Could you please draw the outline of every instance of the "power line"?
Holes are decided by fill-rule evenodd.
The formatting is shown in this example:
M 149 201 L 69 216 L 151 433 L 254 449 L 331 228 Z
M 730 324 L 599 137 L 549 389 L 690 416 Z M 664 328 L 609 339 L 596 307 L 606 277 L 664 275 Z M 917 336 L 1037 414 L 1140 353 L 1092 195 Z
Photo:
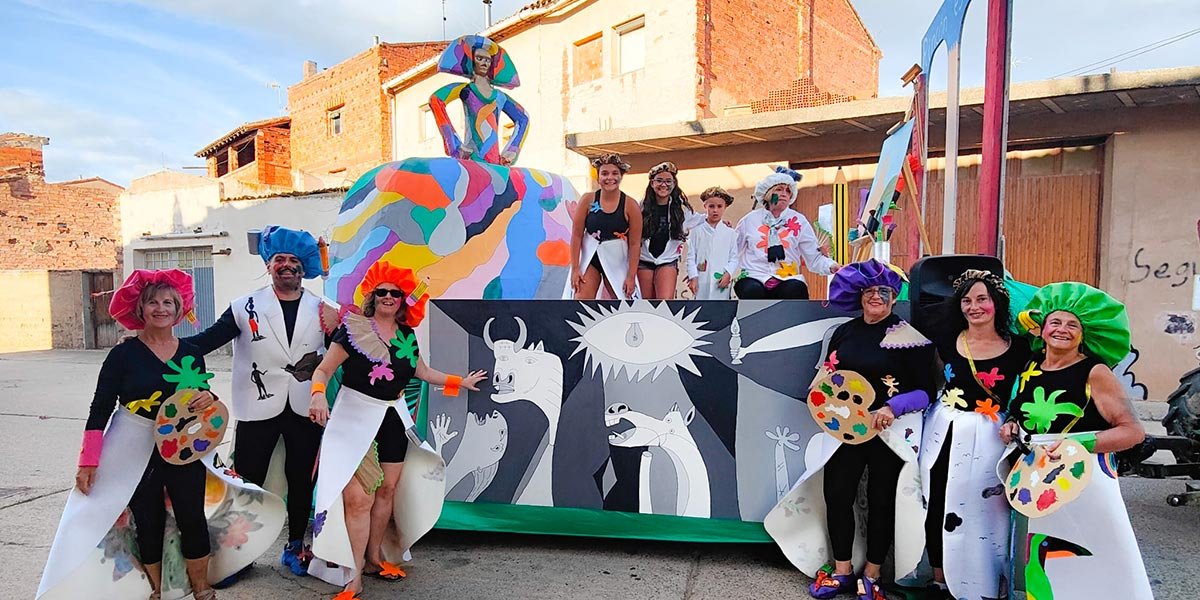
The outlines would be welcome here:
M 1055 75 L 1053 78 L 1080 74 L 1087 70 L 1104 68 L 1178 42 L 1200 33 L 1200 27 L 1183 33 L 1168 37 L 1134 49 Z

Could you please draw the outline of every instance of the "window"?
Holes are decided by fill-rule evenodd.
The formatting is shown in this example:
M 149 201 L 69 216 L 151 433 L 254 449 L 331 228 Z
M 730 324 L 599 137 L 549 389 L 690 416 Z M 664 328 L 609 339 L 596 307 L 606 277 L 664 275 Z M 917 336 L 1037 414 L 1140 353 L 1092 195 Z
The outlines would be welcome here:
M 333 136 L 340 135 L 343 127 L 342 116 L 342 107 L 339 106 L 328 111 L 328 120 L 329 134 Z
M 236 147 L 237 163 L 239 168 L 254 162 L 255 160 L 255 146 L 254 139 L 250 139 Z
M 642 16 L 619 25 L 614 28 L 618 37 L 617 49 L 618 53 L 618 73 L 622 74 L 643 69 L 645 65 L 645 57 L 646 53 L 645 44 L 645 18 Z
M 431 139 L 437 135 L 438 128 L 429 105 L 425 104 L 419 108 L 419 139 L 423 141 Z
M 573 85 L 579 85 L 593 81 L 599 78 L 603 72 L 602 61 L 602 36 L 599 32 L 574 44 L 572 59 L 572 77 Z
M 219 177 L 223 176 L 229 172 L 229 154 L 227 149 L 223 149 L 217 153 L 215 157 L 216 171 L 216 176 Z

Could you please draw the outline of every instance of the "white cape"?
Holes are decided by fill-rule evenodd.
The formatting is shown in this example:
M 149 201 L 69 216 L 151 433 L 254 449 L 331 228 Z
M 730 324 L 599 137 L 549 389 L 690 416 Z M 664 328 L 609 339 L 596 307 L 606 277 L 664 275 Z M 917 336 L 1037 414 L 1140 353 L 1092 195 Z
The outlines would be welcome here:
M 1095 470 L 1088 485 L 1077 498 L 1049 515 L 1030 520 L 1013 510 L 1015 518 L 1026 523 L 1028 535 L 1014 541 L 1015 589 L 1044 593 L 1038 598 L 1047 597 L 1044 590 L 1039 590 L 1037 582 L 1026 581 L 1026 572 L 1044 570 L 1052 596 L 1056 600 L 1093 600 L 1097 598 L 1108 598 L 1126 600 L 1153 600 L 1153 594 L 1117 479 L 1114 457 L 1109 453 L 1096 455 Z M 1046 536 L 1050 551 L 1055 551 L 1054 544 L 1066 543 L 1081 547 L 1091 555 L 1059 555 L 1039 560 L 1036 547 L 1031 554 L 1038 565 L 1029 570 L 1020 558 L 1025 555 L 1029 537 L 1038 534 Z M 1010 446 L 997 464 L 996 475 L 1001 482 L 1009 476 L 1011 464 L 1009 457 L 1015 446 Z M 1033 435 L 1033 443 L 1049 444 L 1058 440 L 1059 434 Z
M 633 296 L 627 298 L 623 291 L 623 284 L 629 272 L 629 266 L 628 245 L 625 239 L 616 239 L 600 242 L 588 235 L 583 235 L 580 267 L 586 270 L 590 264 L 594 256 L 598 256 L 599 261 L 603 271 L 602 275 L 612 288 L 617 300 L 631 300 L 640 298 L 640 292 L 635 281 L 635 288 Z M 575 299 L 571 281 L 568 281 L 564 291 L 563 299 Z M 604 286 L 603 281 L 597 291 L 597 299 L 604 293 Z
M 376 433 L 388 410 L 395 410 L 404 423 L 409 440 L 404 469 L 397 484 L 393 513 L 393 524 L 384 540 L 382 551 L 384 560 L 397 563 L 410 559 L 408 549 L 434 526 L 441 514 L 445 489 L 445 463 L 433 449 L 416 438 L 413 429 L 414 423 L 403 402 L 379 400 L 343 386 L 339 392 L 324 433 L 318 463 L 318 478 L 316 483 L 313 546 L 314 557 L 309 566 L 309 573 L 334 585 L 345 586 L 356 573 L 356 561 L 346 528 L 342 493 L 370 448 Z
M 1001 579 L 1007 574 L 1009 553 L 1009 506 L 993 466 L 1003 454 L 1004 446 L 998 435 L 999 425 L 981 414 L 954 409 L 938 401 L 928 412 L 925 424 L 923 446 L 918 460 L 921 468 L 923 496 L 928 499 L 930 492 L 929 473 L 942 450 L 947 436 L 953 426 L 952 446 L 949 450 L 945 499 L 945 513 L 951 516 L 952 526 L 948 532 L 945 517 L 941 519 L 943 547 L 943 564 L 947 585 L 955 598 L 998 598 L 1002 596 Z
M 103 598 L 107 600 L 143 600 L 151 594 L 151 587 L 136 559 L 136 543 L 126 508 L 155 448 L 152 433 L 153 422 L 118 408 L 104 435 L 103 451 L 91 492 L 86 496 L 73 488 L 70 492 L 36 597 L 42 599 Z M 274 544 L 286 516 L 282 499 L 212 464 L 213 453 L 202 459 L 207 471 L 205 510 L 212 546 L 209 565 L 209 582 L 217 582 L 244 569 Z M 178 531 L 172 527 L 173 519 L 168 519 L 163 559 L 163 599 L 181 599 L 190 593 L 179 549 Z
M 843 443 L 822 431 L 810 439 L 805 454 L 805 471 L 789 492 L 764 518 L 764 527 L 794 566 L 810 577 L 814 577 L 822 566 L 832 561 L 823 490 L 823 468 Z M 920 480 L 917 459 L 918 444 L 921 438 L 922 413 L 914 412 L 898 417 L 890 427 L 880 433 L 879 437 L 905 462 L 897 481 L 894 550 L 895 575 L 898 580 L 913 571 L 921 560 L 924 550 L 924 522 L 925 512 L 920 493 Z M 860 487 L 860 501 L 856 503 L 856 532 L 852 561 L 857 572 L 865 564 L 866 538 L 865 499 Z

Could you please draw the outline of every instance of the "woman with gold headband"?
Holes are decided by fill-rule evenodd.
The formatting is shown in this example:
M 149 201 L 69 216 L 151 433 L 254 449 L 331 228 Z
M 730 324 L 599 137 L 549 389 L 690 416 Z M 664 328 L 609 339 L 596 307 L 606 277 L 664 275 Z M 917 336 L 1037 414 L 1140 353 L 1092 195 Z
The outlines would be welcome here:
M 620 183 L 630 166 L 615 154 L 607 154 L 592 161 L 600 188 L 580 198 L 574 213 L 571 243 L 572 260 L 570 282 L 574 299 L 592 300 L 597 298 L 602 284 L 609 295 L 622 300 L 640 297 L 636 276 L 642 233 L 642 220 L 636 203 L 620 190 Z
M 995 492 L 997 482 L 993 467 L 1005 449 L 997 434 L 1017 377 L 1030 357 L 1029 343 L 1014 333 L 1009 292 L 1002 277 L 989 271 L 970 269 L 954 281 L 954 294 L 945 302 L 942 335 L 934 335 L 946 384 L 939 399 L 927 412 L 919 460 L 928 510 L 925 521 L 927 554 L 934 578 L 928 597 L 932 599 L 1000 598 L 1008 561 L 1009 507 L 1002 494 Z
M 408 547 L 385 548 L 385 541 L 396 538 L 393 522 L 402 519 L 394 496 L 410 450 L 408 430 L 412 429 L 414 408 L 405 405 L 404 390 L 412 377 L 444 388 L 443 393 L 456 396 L 461 388 L 477 391 L 476 384 L 486 376 L 481 370 L 463 377 L 448 375 L 428 367 L 421 357 L 414 328 L 423 320 L 428 298 L 425 287 L 411 270 L 380 261 L 371 266 L 359 287 L 361 314 L 346 312 L 318 369 L 314 372 L 309 418 L 326 428 L 320 452 L 313 530 L 314 536 L 310 573 L 345 589 L 336 599 L 351 600 L 363 591 L 362 575 L 392 581 L 405 577 L 401 569 L 386 559 L 401 560 Z M 326 385 L 339 366 L 343 369 L 342 385 L 331 413 L 325 397 Z
M 703 216 L 695 213 L 679 186 L 677 178 L 678 170 L 672 162 L 662 162 L 649 170 L 649 182 L 641 205 L 642 221 L 642 239 L 637 274 L 640 291 L 645 299 L 674 299 L 678 280 L 678 268 L 682 247 L 690 230 L 703 220 Z
M 1007 419 L 1000 430 L 1001 439 L 1014 451 L 996 467 L 1010 504 L 1018 511 L 1014 553 L 1018 580 L 1029 597 L 1066 599 L 1117 598 L 1124 600 L 1150 600 L 1153 596 L 1138 546 L 1118 485 L 1115 453 L 1142 443 L 1145 433 L 1120 382 L 1110 369 L 1131 352 L 1129 322 L 1124 306 L 1105 292 L 1080 282 L 1050 283 L 1038 291 L 1018 318 L 1018 327 L 1030 336 L 1034 350 L 1044 352 L 1030 361 L 1019 376 Z

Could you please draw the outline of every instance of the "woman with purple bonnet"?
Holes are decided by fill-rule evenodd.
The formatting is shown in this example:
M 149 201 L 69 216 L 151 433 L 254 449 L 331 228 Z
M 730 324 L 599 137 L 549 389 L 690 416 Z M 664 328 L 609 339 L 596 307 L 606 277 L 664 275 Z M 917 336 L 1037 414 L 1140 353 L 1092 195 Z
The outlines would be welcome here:
M 933 344 L 891 310 L 904 280 L 886 264 L 872 260 L 843 267 L 832 278 L 829 303 L 842 311 L 861 311 L 861 315 L 838 326 L 832 334 L 817 381 L 858 382 L 865 399 L 875 396 L 867 411 L 859 411 L 867 425 L 854 440 L 848 435 L 834 437 L 829 426 L 812 438 L 806 452 L 806 470 L 797 483 L 764 520 L 764 526 L 794 565 L 814 579 L 808 591 L 817 599 L 855 592 L 861 600 L 884 600 L 880 586 L 881 566 L 895 542 L 895 573 L 899 578 L 913 571 L 922 557 L 924 511 L 921 502 L 917 453 L 921 438 L 922 410 L 927 407 L 935 389 L 935 350 Z M 864 529 L 856 527 L 857 496 L 866 470 L 865 505 L 869 518 Z

